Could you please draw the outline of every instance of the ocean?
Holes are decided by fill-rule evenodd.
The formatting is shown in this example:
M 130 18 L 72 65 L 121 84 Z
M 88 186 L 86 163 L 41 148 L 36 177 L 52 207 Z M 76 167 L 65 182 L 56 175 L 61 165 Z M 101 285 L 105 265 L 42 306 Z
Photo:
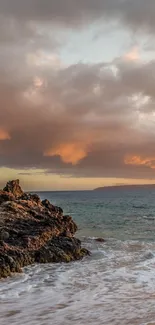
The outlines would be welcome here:
M 0 325 L 91 325 L 155 325 L 155 189 L 142 188 L 136 189 L 108 188 L 102 191 L 54 192 L 38 192 L 42 199 L 47 198 L 54 204 L 63 208 L 65 214 L 72 215 L 79 228 L 77 235 L 82 241 L 82 245 L 86 247 L 91 251 L 91 255 L 81 261 L 64 264 L 56 264 L 36 265 L 25 268 L 23 274 L 13 276 L 0 282 Z M 105 244 L 94 240 L 99 237 L 105 238 Z

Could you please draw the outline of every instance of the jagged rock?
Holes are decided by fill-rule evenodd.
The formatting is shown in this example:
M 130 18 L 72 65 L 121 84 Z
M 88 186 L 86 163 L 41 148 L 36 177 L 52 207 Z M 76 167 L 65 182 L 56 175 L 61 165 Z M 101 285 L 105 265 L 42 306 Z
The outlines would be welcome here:
M 46 207 L 48 209 L 54 208 L 53 207 L 53 206 L 50 202 L 50 201 L 46 199 L 42 201 L 42 205 Z
M 34 201 L 38 204 L 42 204 L 41 203 L 40 197 L 36 194 L 29 194 L 30 198 L 30 200 Z
M 17 179 L 18 180 L 9 181 L 4 188 L 3 191 L 12 193 L 15 197 L 21 197 L 24 193 L 21 188 L 19 184 L 19 180 Z
M 15 180 L 7 183 L 7 184 L 3 191 L 0 191 L 0 278 L 9 276 L 13 272 L 21 272 L 22 267 L 37 262 L 37 263 L 56 262 L 67 262 L 80 259 L 89 254 L 87 250 L 81 247 L 81 242 L 74 237 L 77 227 L 71 216 L 63 216 L 63 210 L 60 208 L 53 205 L 47 200 L 41 201 L 38 195 L 34 194 L 28 194 L 23 192 L 19 184 L 19 180 Z
M 105 239 L 101 238 L 96 238 L 95 241 L 98 242 L 102 243 L 105 242 Z
M 47 209 L 56 213 L 60 215 L 58 216 L 63 215 L 63 211 L 62 208 L 52 205 L 49 201 L 49 200 L 46 199 L 42 201 L 42 205 L 47 208 Z

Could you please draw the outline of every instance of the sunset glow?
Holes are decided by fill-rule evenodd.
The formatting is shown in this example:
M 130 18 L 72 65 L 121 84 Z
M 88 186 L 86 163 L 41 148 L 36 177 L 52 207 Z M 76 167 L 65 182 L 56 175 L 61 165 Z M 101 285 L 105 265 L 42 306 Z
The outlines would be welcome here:
M 41 5 L 34 1 L 0 0 L 0 19 L 1 23 L 0 36 L 0 180 L 1 187 L 10 178 L 19 177 L 26 188 L 63 189 L 92 189 L 99 186 L 119 184 L 155 183 L 155 156 L 154 152 L 155 134 L 155 59 L 154 36 L 155 28 L 155 1 L 147 0 L 147 6 L 145 1 L 139 0 L 134 1 L 106 0 L 63 1 L 47 0 Z
M 0 128 L 0 141 L 6 140 L 10 140 L 11 139 L 9 133 L 3 129 Z
M 133 156 L 125 158 L 125 164 L 127 164 L 135 166 L 139 166 L 143 165 L 152 169 L 155 169 L 155 157 L 151 157 L 143 158 L 139 156 Z
M 87 153 L 85 147 L 81 142 L 81 144 L 79 143 L 69 143 L 67 144 L 62 144 L 57 148 L 49 150 L 46 153 L 45 151 L 45 156 L 50 156 L 48 157 L 56 156 L 60 156 L 63 162 L 66 163 L 70 163 L 74 165 L 75 165 L 81 160 L 87 156 Z

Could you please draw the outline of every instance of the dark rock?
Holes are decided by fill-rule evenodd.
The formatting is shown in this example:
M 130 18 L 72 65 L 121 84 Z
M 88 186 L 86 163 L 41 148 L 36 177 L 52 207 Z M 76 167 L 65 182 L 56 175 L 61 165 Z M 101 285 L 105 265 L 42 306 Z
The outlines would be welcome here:
M 42 205 L 50 211 L 53 212 L 55 212 L 55 214 L 58 218 L 59 217 L 63 215 L 63 211 L 62 208 L 52 205 L 49 201 L 49 200 L 46 199 L 42 201 Z
M 81 248 L 81 242 L 77 238 L 73 238 L 61 237 L 61 236 L 55 238 L 48 242 L 46 246 L 45 246 L 38 251 L 36 253 L 36 258 L 37 262 L 42 263 L 47 263 L 54 262 L 58 263 L 63 261 L 67 263 L 71 261 L 78 260 L 89 254 L 88 250 Z
M 49 200 L 46 199 L 42 201 L 42 205 L 46 207 L 46 208 L 50 208 L 51 206 L 51 204 Z
M 15 196 L 11 193 L 0 190 L 0 204 L 4 202 L 13 201 L 15 200 Z
M 29 195 L 30 199 L 31 200 L 37 203 L 37 204 L 41 204 L 41 202 L 40 197 L 36 194 L 31 194 Z
M 101 238 L 96 238 L 95 241 L 97 242 L 101 242 L 101 243 L 105 242 L 105 239 Z
M 30 194 L 24 193 L 23 193 L 20 198 L 22 200 L 30 200 Z
M 56 209 L 56 207 L 52 205 L 49 201 L 49 200 L 46 199 L 42 201 L 42 205 L 46 208 L 51 211 L 55 211 Z
M 0 191 L 0 278 L 9 276 L 13 272 L 21 272 L 22 267 L 35 263 L 58 262 L 69 262 L 75 260 L 79 260 L 90 253 L 85 248 L 81 248 L 81 242 L 74 237 L 77 227 L 71 216 L 63 216 L 63 210 L 60 208 L 53 205 L 47 200 L 41 201 L 38 195 L 25 193 L 21 190 L 18 179 L 15 181 L 7 182 L 7 184 L 3 191 Z
M 63 215 L 63 209 L 60 207 L 55 207 L 57 212 L 58 212 L 59 215 Z

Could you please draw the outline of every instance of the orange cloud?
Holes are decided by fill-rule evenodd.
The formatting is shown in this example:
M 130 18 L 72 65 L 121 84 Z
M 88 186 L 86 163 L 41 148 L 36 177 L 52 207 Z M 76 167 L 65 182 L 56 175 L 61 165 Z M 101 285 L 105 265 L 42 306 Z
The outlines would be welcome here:
M 60 156 L 63 162 L 68 163 L 72 163 L 72 165 L 75 165 L 81 160 L 87 156 L 87 147 L 85 144 L 77 143 L 68 143 L 66 144 L 62 144 L 55 148 L 48 150 L 44 153 L 44 156 Z
M 155 169 L 155 157 L 149 157 L 143 158 L 140 156 L 136 156 L 137 155 L 133 156 L 127 156 L 124 161 L 126 165 L 141 166 L 141 165 L 146 166 L 152 169 Z
M 11 138 L 8 132 L 1 128 L 0 129 L 0 141 L 6 140 L 10 140 Z

